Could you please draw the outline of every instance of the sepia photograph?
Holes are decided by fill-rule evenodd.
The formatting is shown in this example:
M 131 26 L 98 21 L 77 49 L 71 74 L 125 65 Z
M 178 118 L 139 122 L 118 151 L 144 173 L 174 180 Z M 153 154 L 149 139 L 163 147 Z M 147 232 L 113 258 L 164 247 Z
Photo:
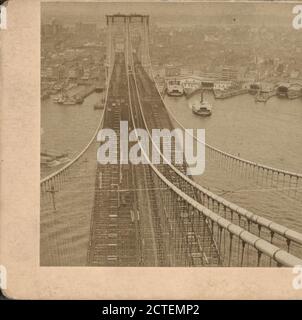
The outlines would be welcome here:
M 302 264 L 302 44 L 301 8 L 290 3 L 190 2 L 146 2 L 142 3 L 102 2 L 41 2 L 40 87 L 41 114 L 40 129 L 40 266 L 129 267 L 293 267 Z

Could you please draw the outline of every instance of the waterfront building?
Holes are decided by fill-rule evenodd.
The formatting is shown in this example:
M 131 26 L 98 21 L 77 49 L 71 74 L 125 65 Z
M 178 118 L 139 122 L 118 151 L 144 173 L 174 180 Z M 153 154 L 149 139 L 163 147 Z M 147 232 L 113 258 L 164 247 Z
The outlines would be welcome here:
M 214 90 L 226 90 L 232 86 L 232 81 L 215 81 L 214 86 Z
M 238 71 L 235 69 L 231 67 L 224 67 L 222 70 L 221 75 L 221 79 L 224 80 L 237 80 L 238 76 Z

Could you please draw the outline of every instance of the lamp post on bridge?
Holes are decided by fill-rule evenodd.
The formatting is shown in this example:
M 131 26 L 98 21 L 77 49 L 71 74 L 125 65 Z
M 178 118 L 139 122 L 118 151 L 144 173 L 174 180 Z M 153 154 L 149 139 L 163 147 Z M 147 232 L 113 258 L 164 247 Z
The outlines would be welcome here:
M 59 191 L 57 189 L 56 191 L 53 185 L 52 185 L 50 190 L 47 190 L 45 191 L 50 193 L 52 197 L 53 207 L 54 211 L 56 211 L 55 198 L 55 193 Z

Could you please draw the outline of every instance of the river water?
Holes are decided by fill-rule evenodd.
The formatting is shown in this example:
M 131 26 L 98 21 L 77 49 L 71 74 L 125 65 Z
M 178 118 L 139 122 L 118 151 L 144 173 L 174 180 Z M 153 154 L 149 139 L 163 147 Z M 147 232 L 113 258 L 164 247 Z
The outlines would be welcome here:
M 72 158 L 80 152 L 87 144 L 95 132 L 101 116 L 102 110 L 94 110 L 94 104 L 101 101 L 103 93 L 93 93 L 85 99 L 82 104 L 70 105 L 62 105 L 54 103 L 51 98 L 41 102 L 41 152 L 45 152 L 68 153 L 68 157 Z M 41 176 L 43 177 L 58 169 L 57 167 L 49 168 L 45 168 L 41 167 Z
M 190 109 L 190 104 L 200 98 L 197 94 L 188 101 L 185 97 L 180 98 L 166 97 L 165 100 L 169 108 L 180 122 L 187 128 L 204 128 L 206 135 L 206 142 L 222 150 L 244 158 L 271 166 L 296 172 L 302 172 L 302 99 L 295 100 L 281 99 L 274 97 L 270 99 L 267 103 L 254 102 L 254 96 L 248 94 L 230 98 L 224 100 L 220 99 L 215 100 L 212 94 L 209 93 L 204 96 L 213 106 L 213 113 L 211 117 L 205 118 L 194 116 Z
M 185 97 L 178 98 L 166 97 L 165 101 L 169 109 L 186 128 L 204 128 L 206 133 L 206 142 L 222 150 L 256 162 L 279 168 L 296 172 L 302 172 L 302 99 L 290 100 L 274 97 L 266 103 L 256 103 L 253 96 L 247 94 L 223 100 L 215 100 L 211 93 L 206 93 L 204 97 L 213 104 L 213 113 L 211 117 L 203 118 L 193 115 L 189 106 L 192 101 L 200 99 L 198 95 L 192 97 L 189 102 Z M 252 181 L 227 173 L 225 169 L 220 169 L 208 160 L 204 175 L 194 178 L 197 182 L 218 194 L 255 213 L 302 232 L 302 209 L 301 202 L 292 199 L 285 194 L 274 190 L 259 188 Z M 102 111 L 93 109 L 94 104 L 100 100 L 102 94 L 94 93 L 85 99 L 84 104 L 67 106 L 55 104 L 49 99 L 42 101 L 41 124 L 41 151 L 55 151 L 61 153 L 68 152 L 70 159 L 84 148 L 94 133 L 100 119 Z M 42 177 L 56 170 L 56 168 L 40 169 Z

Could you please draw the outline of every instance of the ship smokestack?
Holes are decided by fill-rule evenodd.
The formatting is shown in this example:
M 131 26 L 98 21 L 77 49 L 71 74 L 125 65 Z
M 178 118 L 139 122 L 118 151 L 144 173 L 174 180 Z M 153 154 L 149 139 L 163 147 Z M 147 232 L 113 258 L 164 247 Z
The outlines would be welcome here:
M 203 103 L 203 89 L 201 89 L 201 98 L 200 102 Z

